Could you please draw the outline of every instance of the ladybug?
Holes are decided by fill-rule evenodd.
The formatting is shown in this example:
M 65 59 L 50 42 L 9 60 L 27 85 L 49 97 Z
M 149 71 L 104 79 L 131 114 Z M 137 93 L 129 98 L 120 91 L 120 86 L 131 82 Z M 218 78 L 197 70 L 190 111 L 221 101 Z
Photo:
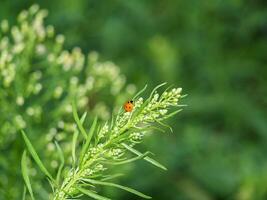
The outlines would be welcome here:
M 132 99 L 131 101 L 127 101 L 124 105 L 124 110 L 127 112 L 131 112 L 133 109 L 134 105 Z

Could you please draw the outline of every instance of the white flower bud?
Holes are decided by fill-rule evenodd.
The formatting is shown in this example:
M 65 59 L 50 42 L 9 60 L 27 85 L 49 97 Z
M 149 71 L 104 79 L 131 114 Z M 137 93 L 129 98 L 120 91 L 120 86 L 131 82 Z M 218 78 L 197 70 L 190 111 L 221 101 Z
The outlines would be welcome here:
M 24 103 L 24 98 L 22 96 L 18 96 L 16 100 L 17 105 L 22 106 Z

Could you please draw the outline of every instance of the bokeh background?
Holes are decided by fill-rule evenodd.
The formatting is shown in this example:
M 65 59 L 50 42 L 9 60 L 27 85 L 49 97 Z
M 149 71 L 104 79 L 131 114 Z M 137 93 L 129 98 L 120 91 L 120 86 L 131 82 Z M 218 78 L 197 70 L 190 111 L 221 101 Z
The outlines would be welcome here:
M 174 130 L 174 134 L 155 134 L 147 139 L 139 148 L 153 151 L 156 155 L 158 160 L 168 166 L 168 172 L 161 171 L 141 161 L 124 168 L 126 176 L 119 181 L 151 195 L 156 200 L 218 200 L 223 199 L 248 200 L 267 199 L 267 53 L 267 1 L 261 0 L 209 0 L 205 1 L 193 0 L 142 0 L 129 1 L 117 0 L 105 1 L 79 0 L 37 1 L 1 0 L 0 5 L 0 18 L 15 22 L 18 13 L 36 3 L 49 11 L 49 15 L 45 22 L 54 25 L 57 32 L 64 34 L 66 38 L 65 49 L 71 49 L 77 45 L 86 53 L 93 50 L 99 52 L 101 60 L 111 60 L 119 66 L 121 71 L 126 77 L 127 84 L 133 84 L 140 89 L 146 84 L 151 88 L 158 84 L 166 81 L 176 86 L 183 87 L 184 93 L 189 94 L 182 102 L 189 105 L 180 113 L 169 121 Z M 116 199 L 138 199 L 134 196 L 117 190 L 105 189 L 104 193 Z M 6 180 L 10 188 L 16 185 L 10 192 L 21 193 L 21 182 L 10 182 Z M 19 162 L 14 166 L 3 159 L 0 173 L 5 173 L 5 164 L 19 169 Z M 2 187 L 2 199 L 8 199 L 7 188 Z M 12 145 L 5 148 L 1 153 L 12 151 Z M 14 176 L 20 179 L 20 175 L 15 173 Z

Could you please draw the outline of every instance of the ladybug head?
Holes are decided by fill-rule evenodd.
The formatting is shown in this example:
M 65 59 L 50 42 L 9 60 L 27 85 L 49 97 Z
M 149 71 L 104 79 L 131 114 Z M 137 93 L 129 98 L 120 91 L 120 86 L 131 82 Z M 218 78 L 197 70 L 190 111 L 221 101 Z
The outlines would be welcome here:
M 130 103 L 133 103 L 133 100 L 131 100 Z

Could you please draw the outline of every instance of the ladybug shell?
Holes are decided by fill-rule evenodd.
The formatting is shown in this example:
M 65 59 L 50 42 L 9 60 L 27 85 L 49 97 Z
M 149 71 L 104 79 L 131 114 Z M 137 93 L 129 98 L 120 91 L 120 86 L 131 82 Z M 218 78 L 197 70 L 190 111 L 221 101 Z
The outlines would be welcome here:
M 124 110 L 127 112 L 131 112 L 133 110 L 134 104 L 133 106 L 133 101 L 127 101 L 124 105 Z

